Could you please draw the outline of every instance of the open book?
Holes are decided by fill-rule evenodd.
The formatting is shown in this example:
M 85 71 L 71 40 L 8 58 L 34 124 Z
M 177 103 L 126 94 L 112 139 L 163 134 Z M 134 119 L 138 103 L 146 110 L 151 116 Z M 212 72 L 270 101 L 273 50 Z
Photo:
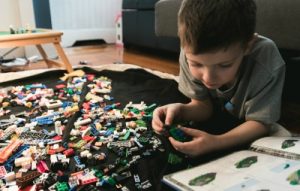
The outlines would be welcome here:
M 253 142 L 248 150 L 238 151 L 210 162 L 185 170 L 164 176 L 163 181 L 164 182 L 177 190 L 200 191 L 216 191 L 220 190 L 225 191 L 243 191 L 247 190 L 264 191 L 300 191 L 300 137 L 264 137 Z

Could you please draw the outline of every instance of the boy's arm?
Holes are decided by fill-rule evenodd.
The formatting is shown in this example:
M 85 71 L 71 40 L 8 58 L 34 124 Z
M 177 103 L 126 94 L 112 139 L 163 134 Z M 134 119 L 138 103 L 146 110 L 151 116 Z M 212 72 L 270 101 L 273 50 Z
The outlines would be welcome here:
M 269 127 L 260 122 L 252 120 L 250 120 L 243 123 L 237 127 L 223 134 L 218 136 L 217 141 L 218 139 L 217 149 L 224 149 L 251 142 L 258 138 L 268 134 L 270 129 L 269 128 Z
M 213 111 L 213 107 L 211 102 L 210 99 L 208 99 L 201 101 L 195 99 L 191 99 L 191 102 L 187 103 L 189 104 L 184 104 L 181 109 L 181 118 L 188 121 L 202 121 L 206 120 L 211 116 Z

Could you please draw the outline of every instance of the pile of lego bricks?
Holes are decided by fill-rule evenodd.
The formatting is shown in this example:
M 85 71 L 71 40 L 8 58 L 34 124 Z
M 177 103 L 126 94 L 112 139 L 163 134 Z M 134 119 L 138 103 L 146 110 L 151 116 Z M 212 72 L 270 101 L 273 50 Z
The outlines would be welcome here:
M 156 106 L 174 102 L 185 102 L 189 100 L 177 91 L 177 82 L 172 80 L 162 79 L 143 70 L 137 69 L 127 70 L 123 72 L 103 71 L 96 71 L 86 68 L 64 76 L 62 71 L 52 71 L 38 75 L 1 84 L 0 101 L 0 141 L 1 146 L 0 155 L 0 190 L 8 189 L 35 190 L 117 190 L 156 190 L 156 186 L 160 181 L 162 175 L 161 170 L 168 161 L 165 144 L 163 144 L 161 138 L 154 134 L 151 127 L 152 113 Z

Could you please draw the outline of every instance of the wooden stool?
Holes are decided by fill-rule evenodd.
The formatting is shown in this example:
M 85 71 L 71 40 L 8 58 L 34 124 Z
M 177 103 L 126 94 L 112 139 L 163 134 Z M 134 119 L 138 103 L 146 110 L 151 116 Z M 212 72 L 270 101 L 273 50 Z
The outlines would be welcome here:
M 73 68 L 64 52 L 64 51 L 60 44 L 61 40 L 62 32 L 55 31 L 44 29 L 36 29 L 36 32 L 32 33 L 15 34 L 11 34 L 8 32 L 0 32 L 0 48 L 5 48 L 22 46 L 31 45 L 35 45 L 49 68 L 53 66 L 64 67 L 69 73 L 73 71 Z M 53 43 L 58 55 L 62 62 L 57 61 L 49 59 L 45 51 L 42 46 L 42 44 L 46 44 L 48 43 Z

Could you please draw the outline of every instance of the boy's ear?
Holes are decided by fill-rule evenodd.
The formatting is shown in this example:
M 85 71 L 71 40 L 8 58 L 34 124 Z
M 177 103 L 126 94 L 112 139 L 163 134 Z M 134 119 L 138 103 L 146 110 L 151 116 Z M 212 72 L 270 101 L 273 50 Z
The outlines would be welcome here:
M 249 54 L 253 46 L 257 40 L 258 38 L 258 33 L 254 33 L 252 37 L 248 43 L 246 45 L 244 54 L 247 55 Z

